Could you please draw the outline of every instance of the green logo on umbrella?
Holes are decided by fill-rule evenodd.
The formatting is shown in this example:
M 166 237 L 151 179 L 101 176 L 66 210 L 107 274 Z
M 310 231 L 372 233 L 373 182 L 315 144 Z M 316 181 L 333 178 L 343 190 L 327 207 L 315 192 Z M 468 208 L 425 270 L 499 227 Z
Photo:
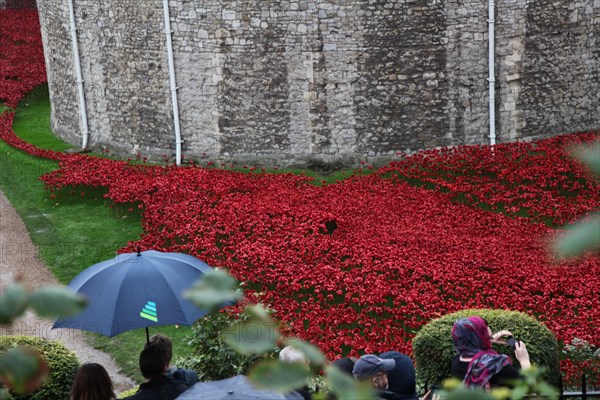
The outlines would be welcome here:
M 156 303 L 149 301 L 148 300 L 146 304 L 143 308 L 140 314 L 141 317 L 155 322 L 158 322 L 157 313 Z

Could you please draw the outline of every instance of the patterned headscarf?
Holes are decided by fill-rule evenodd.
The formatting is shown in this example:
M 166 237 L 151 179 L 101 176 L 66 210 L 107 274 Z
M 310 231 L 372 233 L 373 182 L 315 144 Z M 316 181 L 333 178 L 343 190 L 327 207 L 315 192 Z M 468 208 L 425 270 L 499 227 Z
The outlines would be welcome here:
M 499 354 L 492 349 L 491 339 L 489 335 L 487 323 L 481 317 L 470 317 L 458 320 L 453 326 L 452 331 L 452 338 L 454 347 L 460 356 L 472 359 L 468 366 L 467 372 L 463 381 L 467 387 L 485 387 L 489 380 L 505 366 L 512 363 L 508 356 Z

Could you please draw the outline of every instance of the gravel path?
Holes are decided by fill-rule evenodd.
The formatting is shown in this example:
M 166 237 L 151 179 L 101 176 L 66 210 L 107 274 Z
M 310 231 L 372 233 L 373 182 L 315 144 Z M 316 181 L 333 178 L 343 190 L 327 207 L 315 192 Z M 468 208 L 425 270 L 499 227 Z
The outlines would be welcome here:
M 32 242 L 23 222 L 9 202 L 2 191 L 0 191 L 0 287 L 4 287 L 18 276 L 22 277 L 25 284 L 33 289 L 43 285 L 54 285 L 59 283 L 47 268 L 38 258 L 37 249 Z M 95 349 L 86 344 L 83 333 L 79 330 L 65 329 L 51 330 L 52 321 L 40 318 L 32 312 L 28 312 L 11 326 L 0 326 L 0 335 L 14 334 L 36 336 L 59 341 L 75 353 L 81 363 L 94 362 L 103 365 L 109 373 L 117 393 L 128 390 L 136 386 L 135 382 L 129 378 L 119 373 L 120 369 L 110 355 Z

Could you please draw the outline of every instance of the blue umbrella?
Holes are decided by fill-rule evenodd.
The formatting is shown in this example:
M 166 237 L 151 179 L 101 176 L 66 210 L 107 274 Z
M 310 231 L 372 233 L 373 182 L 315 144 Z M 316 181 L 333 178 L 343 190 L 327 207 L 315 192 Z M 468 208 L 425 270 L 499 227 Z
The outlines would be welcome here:
M 303 399 L 301 395 L 293 392 L 286 395 L 281 393 L 257 388 L 243 375 L 239 375 L 231 378 L 218 381 L 200 382 L 191 387 L 178 397 L 177 400 L 195 400 L 200 399 L 223 400 L 248 400 L 252 399 L 261 400 L 282 400 Z
M 83 312 L 71 317 L 58 319 L 52 328 L 70 328 L 91 331 L 110 337 L 126 331 L 142 328 L 146 328 L 146 334 L 148 339 L 148 327 L 171 325 L 190 325 L 209 312 L 197 307 L 184 298 L 181 293 L 213 268 L 192 256 L 179 253 L 166 253 L 150 250 L 142 252 L 121 254 L 113 259 L 98 263 L 84 270 L 67 286 L 88 299 L 88 306 Z

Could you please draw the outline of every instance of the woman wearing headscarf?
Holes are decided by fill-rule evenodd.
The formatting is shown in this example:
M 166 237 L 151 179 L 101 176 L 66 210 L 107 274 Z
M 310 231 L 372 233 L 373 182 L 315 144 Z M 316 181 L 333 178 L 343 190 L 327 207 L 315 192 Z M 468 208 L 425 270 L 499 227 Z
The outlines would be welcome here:
M 476 316 L 458 320 L 452 328 L 452 338 L 454 347 L 458 354 L 453 360 L 451 371 L 453 377 L 463 380 L 467 387 L 477 387 L 489 389 L 490 387 L 510 385 L 510 380 L 520 379 L 519 370 L 512 366 L 510 357 L 497 353 L 492 347 L 492 343 L 507 344 L 501 338 L 513 335 L 505 330 L 493 334 L 486 321 Z M 531 365 L 525 343 L 517 341 L 515 345 L 515 356 L 523 369 L 528 369 Z

